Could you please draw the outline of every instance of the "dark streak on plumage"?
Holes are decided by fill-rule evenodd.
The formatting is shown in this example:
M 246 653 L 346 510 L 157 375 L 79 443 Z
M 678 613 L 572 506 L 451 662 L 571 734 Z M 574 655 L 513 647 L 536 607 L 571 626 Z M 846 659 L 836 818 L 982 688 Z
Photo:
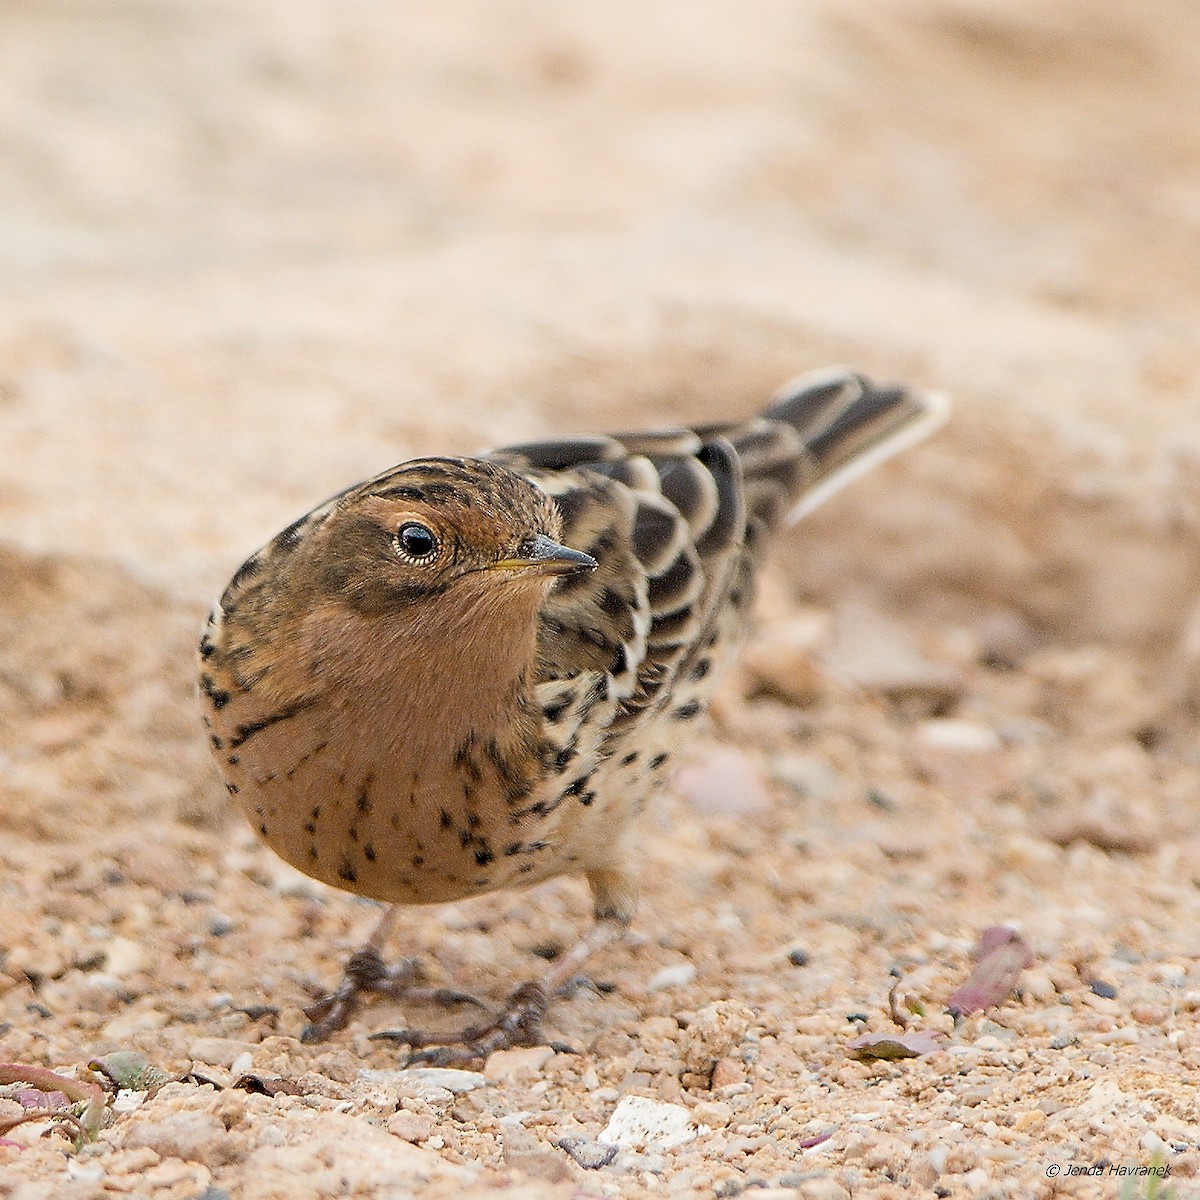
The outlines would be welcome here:
M 235 735 L 229 742 L 230 749 L 239 747 L 258 733 L 271 726 L 289 720 L 317 703 L 316 698 L 304 698 L 286 706 L 259 720 L 237 725 Z

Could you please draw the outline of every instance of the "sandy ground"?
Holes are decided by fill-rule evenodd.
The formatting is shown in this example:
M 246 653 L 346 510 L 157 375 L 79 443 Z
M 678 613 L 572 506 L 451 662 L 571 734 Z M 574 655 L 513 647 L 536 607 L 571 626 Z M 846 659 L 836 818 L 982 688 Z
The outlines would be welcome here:
M 0 1195 L 18 1198 L 430 1196 L 710 1195 L 1076 1197 L 1119 1195 L 1118 1167 L 1169 1165 L 1176 1196 L 1200 1195 L 1200 833 L 1200 342 L 1200 17 L 1185 0 L 929 0 L 549 5 L 523 0 L 296 2 L 14 0 L 0 19 L 0 1058 L 78 1073 L 99 1054 L 131 1049 L 185 1081 L 120 1099 L 111 1123 L 83 1153 L 25 1126 L 0 1151 Z M 556 1004 L 549 1024 L 580 1053 L 519 1052 L 460 1077 L 412 1075 L 369 1031 L 440 1015 L 378 1005 L 329 1046 L 300 1045 L 301 1005 L 329 982 L 372 920 L 372 907 L 285 871 L 230 811 L 204 752 L 192 696 L 194 639 L 208 605 L 244 554 L 332 490 L 407 457 L 547 434 L 748 413 L 790 374 L 836 360 L 953 393 L 952 426 L 792 531 L 773 562 L 750 660 L 723 692 L 710 745 L 648 819 L 638 936 L 595 961 L 596 990 Z M 410 915 L 394 951 L 422 956 L 430 976 L 499 999 L 587 921 L 583 887 L 570 882 Z M 968 974 L 978 933 L 997 922 L 1018 927 L 1036 956 L 1015 999 L 953 1027 L 944 1000 Z M 891 971 L 947 1040 L 916 1060 L 863 1064 L 845 1049 L 859 1032 L 886 1030 Z M 607 1152 L 633 1096 L 673 1129 Z

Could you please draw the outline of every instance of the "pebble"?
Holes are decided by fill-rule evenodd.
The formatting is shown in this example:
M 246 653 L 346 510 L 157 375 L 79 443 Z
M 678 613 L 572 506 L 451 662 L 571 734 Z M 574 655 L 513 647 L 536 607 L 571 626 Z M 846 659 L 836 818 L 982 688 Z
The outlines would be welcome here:
M 825 1176 L 803 1180 L 797 1185 L 794 1191 L 795 1200 L 850 1200 L 850 1192 L 836 1180 L 831 1177 Z
M 1130 1010 L 1130 1014 L 1139 1024 L 1148 1025 L 1162 1025 L 1168 1018 L 1169 1014 L 1166 1008 L 1145 1004 L 1134 1004 Z
M 617 1145 L 583 1138 L 568 1136 L 557 1141 L 556 1145 L 563 1150 L 581 1167 L 588 1170 L 596 1170 L 610 1165 L 615 1159 L 619 1149 Z
M 1033 969 L 1025 972 L 1022 976 L 1020 982 L 1020 990 L 1034 999 L 1041 1001 L 1045 1001 L 1053 999 L 1057 993 L 1054 982 L 1046 972 L 1038 969 Z
M 746 1076 L 743 1064 L 730 1058 L 720 1058 L 714 1066 L 711 1081 L 712 1091 L 727 1094 L 739 1094 L 731 1092 L 726 1093 L 726 1089 L 735 1088 L 746 1091 L 750 1090 L 749 1084 L 745 1083 Z
M 965 1173 L 962 1177 L 963 1184 L 972 1192 L 980 1192 L 991 1184 L 991 1176 L 983 1167 L 977 1167 Z
M 389 1089 L 402 1095 L 407 1099 L 417 1100 L 435 1108 L 445 1108 L 454 1101 L 454 1093 L 445 1087 L 412 1078 L 410 1072 L 394 1069 L 386 1069 L 380 1070 L 363 1068 L 359 1071 L 357 1077 L 361 1082 Z
M 708 1100 L 696 1104 L 692 1110 L 692 1119 L 698 1125 L 704 1125 L 711 1129 L 718 1129 L 723 1128 L 729 1124 L 733 1117 L 733 1108 L 728 1104 L 721 1101 Z
M 1133 1045 L 1142 1042 L 1144 1034 L 1135 1027 L 1129 1026 L 1123 1026 L 1115 1029 L 1090 1035 L 1092 1040 L 1105 1045 L 1117 1045 L 1124 1044 Z
M 425 1115 L 402 1109 L 393 1114 L 385 1124 L 387 1132 L 407 1142 L 415 1143 L 424 1141 L 432 1136 L 435 1124 L 433 1118 Z
M 993 752 L 1001 749 L 1002 744 L 998 735 L 990 728 L 979 723 L 960 719 L 925 720 L 916 729 L 915 738 L 920 745 L 928 749 L 950 753 L 968 754 Z
M 1163 982 L 1174 985 L 1181 985 L 1188 976 L 1188 968 L 1182 964 L 1174 962 L 1165 962 L 1152 966 L 1151 971 L 1152 975 Z
M 489 1056 L 484 1066 L 482 1074 L 484 1079 L 492 1083 L 509 1084 L 537 1079 L 546 1063 L 555 1055 L 552 1047 L 543 1045 L 496 1051 Z
M 226 1165 L 242 1157 L 243 1152 L 225 1128 L 223 1122 L 211 1113 L 184 1110 L 173 1112 L 158 1121 L 131 1122 L 125 1134 L 123 1145 L 128 1149 L 146 1147 L 163 1158 L 173 1157 L 202 1164 L 211 1168 Z
M 681 1040 L 682 1055 L 686 1067 L 693 1071 L 708 1071 L 718 1061 L 732 1058 L 747 1036 L 755 1015 L 753 1011 L 736 1001 L 722 1000 L 705 1006 L 694 1013 Z
M 505 1165 L 511 1169 L 532 1178 L 554 1184 L 564 1182 L 571 1178 L 571 1167 L 563 1155 L 547 1147 L 529 1131 L 520 1126 L 508 1127 L 503 1135 L 502 1154 Z
M 488 1079 L 482 1073 L 452 1068 L 422 1067 L 405 1069 L 395 1072 L 398 1082 L 402 1084 L 410 1082 L 421 1086 L 442 1088 L 454 1094 L 461 1094 L 487 1085 Z
M 622 1147 L 663 1150 L 686 1144 L 698 1136 L 688 1108 L 639 1096 L 627 1096 L 621 1100 L 598 1140 Z
M 188 1049 L 189 1058 L 206 1065 L 229 1068 L 244 1055 L 249 1055 L 251 1064 L 256 1047 L 252 1044 L 236 1040 L 216 1037 L 203 1037 L 192 1040 Z
M 652 993 L 676 987 L 685 986 L 695 979 L 697 969 L 694 963 L 685 962 L 662 968 L 649 978 L 645 986 L 646 993 Z
M 131 939 L 117 935 L 109 939 L 104 949 L 104 966 L 106 973 L 117 978 L 122 978 L 135 973 L 143 967 L 145 954 L 141 946 Z

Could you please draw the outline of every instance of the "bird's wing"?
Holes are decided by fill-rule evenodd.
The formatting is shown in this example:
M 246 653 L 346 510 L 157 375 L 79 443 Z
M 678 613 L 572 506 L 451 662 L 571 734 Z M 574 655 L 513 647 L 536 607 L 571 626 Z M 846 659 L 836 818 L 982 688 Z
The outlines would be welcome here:
M 684 431 L 575 439 L 511 447 L 489 455 L 518 471 L 554 497 L 563 516 L 563 543 L 591 554 L 600 564 L 594 572 L 560 579 L 543 608 L 539 641 L 539 693 L 549 720 L 575 730 L 586 716 L 594 725 L 595 705 L 607 700 L 610 720 L 598 722 L 614 732 L 670 700 L 673 680 L 704 661 L 715 637 L 717 614 L 749 603 L 749 591 L 736 595 L 745 519 L 739 459 L 727 441 Z

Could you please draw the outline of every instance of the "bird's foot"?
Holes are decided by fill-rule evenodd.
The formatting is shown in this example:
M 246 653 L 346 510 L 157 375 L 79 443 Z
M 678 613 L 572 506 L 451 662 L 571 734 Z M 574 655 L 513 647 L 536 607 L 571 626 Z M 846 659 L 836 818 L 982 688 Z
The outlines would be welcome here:
M 412 1029 L 382 1031 L 371 1036 L 371 1040 L 386 1040 L 410 1047 L 413 1052 L 408 1056 L 407 1065 L 455 1066 L 486 1058 L 495 1051 L 544 1044 L 546 1039 L 541 1025 L 551 998 L 542 983 L 530 982 L 519 986 L 510 996 L 501 1011 L 489 1019 L 450 1033 L 433 1033 Z
M 390 967 L 385 964 L 377 950 L 369 944 L 353 954 L 347 962 L 342 981 L 335 990 L 318 999 L 304 1010 L 310 1022 L 301 1035 L 301 1041 L 308 1043 L 319 1042 L 345 1027 L 360 1005 L 363 994 L 372 993 L 412 1002 L 428 1002 L 440 1004 L 472 1004 L 490 1013 L 488 1006 L 472 995 L 461 991 L 420 986 L 421 973 L 420 964 L 414 959 L 404 959 Z

